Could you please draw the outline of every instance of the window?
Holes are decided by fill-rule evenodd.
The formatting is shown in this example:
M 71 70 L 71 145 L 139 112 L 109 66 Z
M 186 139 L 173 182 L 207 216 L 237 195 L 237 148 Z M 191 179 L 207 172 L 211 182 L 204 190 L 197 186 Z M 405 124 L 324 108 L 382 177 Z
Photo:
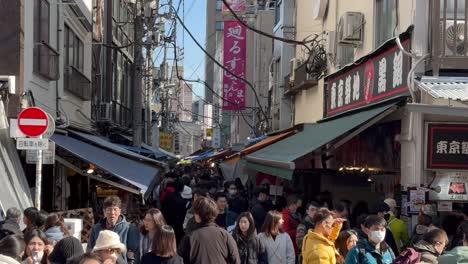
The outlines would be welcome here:
M 216 21 L 215 27 L 217 31 L 223 31 L 224 29 L 224 22 L 220 21 L 218 21 L 217 23 Z
M 34 30 L 33 65 L 33 71 L 38 74 L 50 80 L 58 80 L 58 53 L 49 45 L 50 39 L 50 10 L 48 1 L 44 0 L 34 0 L 34 13 L 33 17 L 34 21 Z
M 376 0 L 375 11 L 375 45 L 376 48 L 386 41 L 386 40 L 390 39 L 394 37 L 394 31 L 397 25 L 398 21 L 396 21 L 397 15 L 398 9 L 397 11 L 398 0 Z
M 222 11 L 223 2 L 221 0 L 217 0 L 216 3 L 216 11 Z
M 281 18 L 281 2 L 283 1 L 278 0 L 275 5 L 275 24 L 276 26 L 279 22 Z
M 80 38 L 76 35 L 68 25 L 65 25 L 64 32 L 64 86 L 66 90 L 81 98 L 85 100 L 89 100 L 91 95 L 91 91 L 90 82 L 87 78 L 83 73 L 84 65 L 84 45 Z

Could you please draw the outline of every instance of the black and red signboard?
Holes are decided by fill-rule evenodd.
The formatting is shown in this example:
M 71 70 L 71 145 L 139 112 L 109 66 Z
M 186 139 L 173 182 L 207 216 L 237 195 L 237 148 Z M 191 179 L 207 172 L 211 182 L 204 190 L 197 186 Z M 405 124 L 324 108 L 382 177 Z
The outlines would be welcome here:
M 455 170 L 464 169 L 468 169 L 468 124 L 462 124 L 456 123 L 452 124 L 442 123 L 429 123 L 427 127 L 428 136 L 427 139 L 427 159 L 426 163 L 428 169 L 450 169 Z
M 409 95 L 407 81 L 408 73 L 411 67 L 411 59 L 407 56 L 399 49 L 394 39 L 387 42 L 372 53 L 364 57 L 334 73 L 326 77 L 325 81 L 327 83 L 324 95 L 325 109 L 325 117 L 334 116 L 355 109 L 363 107 L 405 95 Z M 410 34 L 406 32 L 399 36 L 403 46 L 406 50 L 410 50 Z

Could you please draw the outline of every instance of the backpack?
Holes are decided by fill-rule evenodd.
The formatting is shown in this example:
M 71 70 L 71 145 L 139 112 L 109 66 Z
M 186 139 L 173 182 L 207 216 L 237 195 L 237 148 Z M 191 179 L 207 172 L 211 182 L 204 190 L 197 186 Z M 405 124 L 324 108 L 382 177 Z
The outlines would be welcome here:
M 419 263 L 421 259 L 421 253 L 418 252 L 412 248 L 408 248 L 408 249 L 400 254 L 401 255 L 397 257 L 394 262 L 396 264 L 412 264 Z

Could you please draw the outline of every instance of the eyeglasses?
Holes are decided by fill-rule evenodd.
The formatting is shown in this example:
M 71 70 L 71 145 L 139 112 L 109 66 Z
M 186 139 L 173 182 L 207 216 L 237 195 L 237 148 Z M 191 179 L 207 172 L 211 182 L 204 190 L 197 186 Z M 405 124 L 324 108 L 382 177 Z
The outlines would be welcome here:
M 120 210 L 120 208 L 118 207 L 109 207 L 105 208 L 105 211 L 108 212 L 116 212 Z
M 445 250 L 447 248 L 447 244 L 443 242 L 438 241 L 434 244 L 438 245 L 442 245 Z

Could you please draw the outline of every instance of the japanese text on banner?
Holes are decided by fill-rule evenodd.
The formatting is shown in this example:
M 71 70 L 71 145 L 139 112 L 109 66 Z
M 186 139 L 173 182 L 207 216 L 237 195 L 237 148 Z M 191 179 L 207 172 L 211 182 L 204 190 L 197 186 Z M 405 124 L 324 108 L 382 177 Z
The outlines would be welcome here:
M 236 75 L 245 78 L 246 62 L 246 28 L 239 21 L 224 21 L 224 66 Z M 223 106 L 223 110 L 245 110 L 245 94 L 246 90 L 245 83 L 228 72 L 224 71 L 223 78 L 223 99 L 224 97 Z

